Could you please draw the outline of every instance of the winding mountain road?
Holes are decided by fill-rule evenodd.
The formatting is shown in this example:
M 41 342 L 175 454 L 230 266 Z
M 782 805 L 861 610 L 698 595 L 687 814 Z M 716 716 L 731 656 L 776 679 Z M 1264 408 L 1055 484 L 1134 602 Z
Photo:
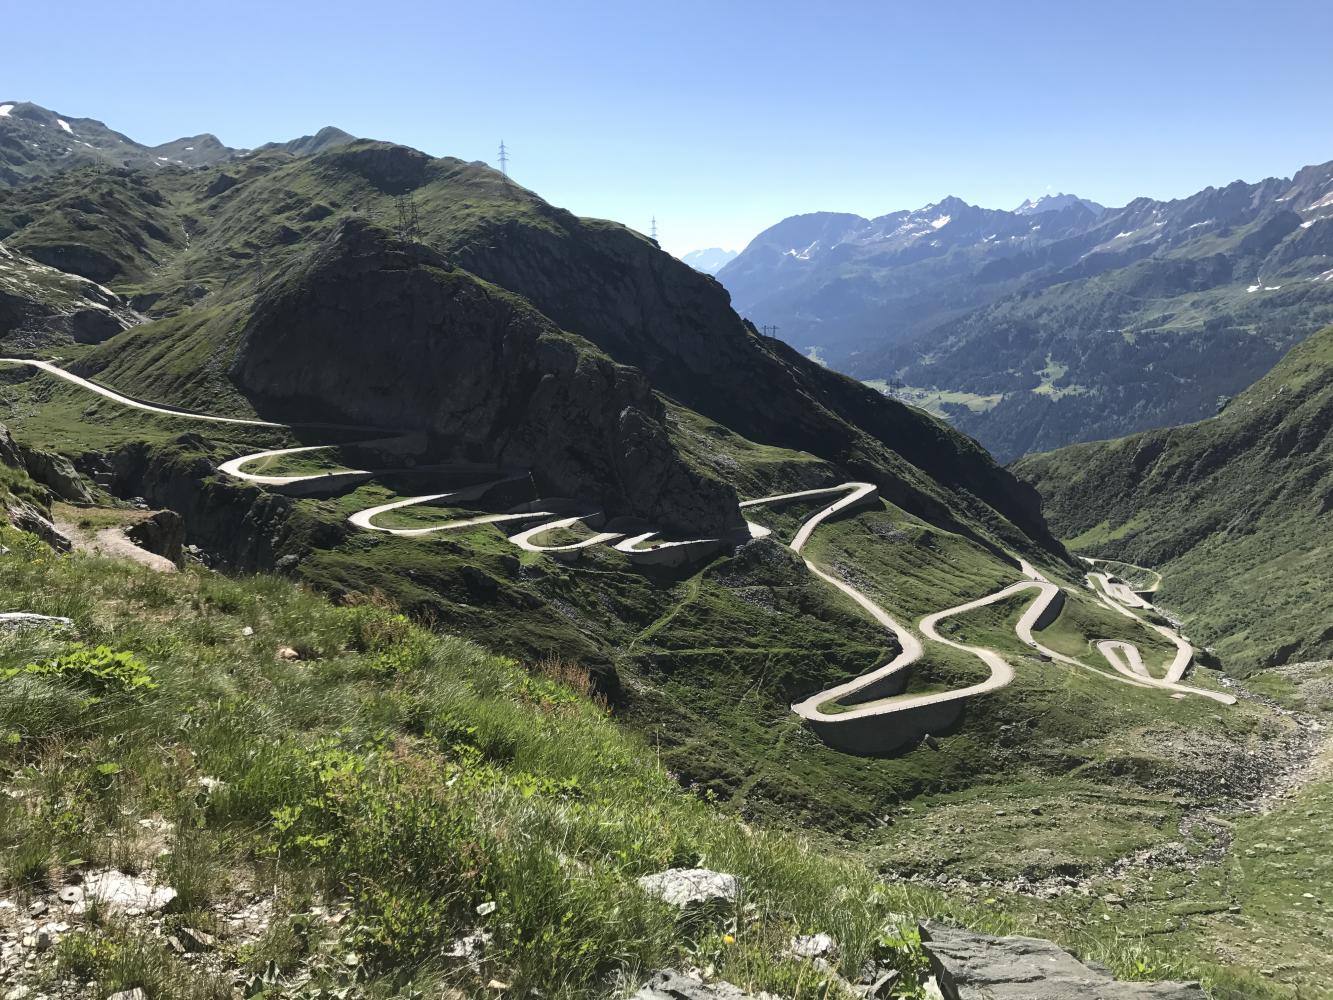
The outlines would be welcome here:
M 927 640 L 974 655 L 989 668 L 989 676 L 977 683 L 952 690 L 903 695 L 898 675 L 924 655 L 923 641 L 868 596 L 802 554 L 807 570 L 852 600 L 893 636 L 900 652 L 881 666 L 848 682 L 818 692 L 792 706 L 792 710 L 824 735 L 834 728 L 871 720 L 888 723 L 893 716 L 952 706 L 1008 686 L 1016 675 L 1015 667 L 996 650 L 961 643 L 938 632 L 943 621 L 1032 590 L 1036 593 L 1014 628 L 1019 639 L 1047 659 L 1137 687 L 1170 690 L 1174 696 L 1199 695 L 1228 705 L 1236 702 L 1232 696 L 1179 684 L 1194 652 L 1187 641 L 1174 631 L 1146 620 L 1135 612 L 1152 606 L 1126 585 L 1113 582 L 1104 573 L 1088 573 L 1089 585 L 1105 605 L 1166 637 L 1178 650 L 1162 679 L 1151 676 L 1136 645 L 1125 640 L 1103 639 L 1095 646 L 1115 671 L 1111 674 L 1039 644 L 1033 633 L 1057 617 L 1065 594 L 1026 561 L 1019 560 L 1023 579 L 989 595 L 922 617 L 916 628 Z M 420 527 L 384 527 L 375 522 L 383 514 L 421 504 L 453 506 L 480 499 L 488 490 L 515 479 L 507 477 L 443 493 L 403 498 L 352 513 L 347 520 L 359 529 L 406 537 L 421 537 L 486 525 L 538 521 L 508 539 L 519 549 L 568 559 L 593 546 L 608 544 L 637 562 L 684 560 L 723 547 L 719 538 L 653 542 L 657 532 L 628 533 L 596 530 L 602 519 L 601 511 L 563 512 L 543 508 L 570 504 L 540 499 L 511 512 L 450 519 Z M 827 497 L 837 498 L 804 520 L 788 546 L 800 555 L 815 530 L 829 519 L 878 502 L 878 489 L 869 482 L 850 483 L 747 500 L 739 504 L 743 510 L 797 503 Z M 278 475 L 247 472 L 247 466 L 263 460 L 320 451 L 334 446 L 318 445 L 261 451 L 222 462 L 218 472 L 240 481 L 273 488 L 365 480 L 376 472 L 356 469 Z M 0 363 L 30 366 L 130 408 L 176 418 L 288 430 L 291 426 L 267 421 L 207 415 L 140 401 L 72 374 L 48 362 L 28 359 L 0 359 Z M 578 541 L 551 545 L 539 544 L 544 533 L 589 524 L 594 533 Z M 747 520 L 750 535 L 757 539 L 771 534 L 770 529 Z M 897 686 L 899 692 L 879 693 Z

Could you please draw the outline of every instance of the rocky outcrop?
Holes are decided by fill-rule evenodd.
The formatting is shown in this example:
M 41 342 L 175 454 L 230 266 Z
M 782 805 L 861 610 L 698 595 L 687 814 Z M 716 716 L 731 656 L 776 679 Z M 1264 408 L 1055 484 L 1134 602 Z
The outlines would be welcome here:
M 73 546 L 71 540 L 59 530 L 47 516 L 31 504 L 15 498 L 10 498 L 5 502 L 4 514 L 9 523 L 16 529 L 31 533 L 56 550 L 64 552 L 72 551 Z
M 670 905 L 683 910 L 692 907 L 734 904 L 739 898 L 739 883 L 735 875 L 700 868 L 690 869 L 669 869 L 662 872 L 643 876 L 638 879 L 638 884 L 643 891 L 662 900 Z
M 450 459 L 530 469 L 541 495 L 587 498 L 603 507 L 609 516 L 636 515 L 664 528 L 716 534 L 740 533 L 744 527 L 733 488 L 694 469 L 674 448 L 666 427 L 664 407 L 640 372 L 615 362 L 576 337 L 570 336 L 515 296 L 454 267 L 428 247 L 400 243 L 359 219 L 340 225 L 307 264 L 288 273 L 255 310 L 232 366 L 233 380 L 272 414 L 323 415 L 339 421 L 399 429 L 429 429 Z
M 296 512 L 292 499 L 256 488 L 214 479 L 217 464 L 204 440 L 188 433 L 167 446 L 130 445 L 108 457 L 112 471 L 107 475 L 112 491 L 121 496 L 141 497 L 152 505 L 177 514 L 187 535 L 184 539 L 207 553 L 211 562 L 237 571 L 268 571 L 275 568 L 284 555 L 304 552 L 309 544 L 333 546 L 344 536 L 341 529 L 327 525 L 311 525 Z M 160 529 L 164 546 L 178 529 L 165 523 Z
M 19 448 L 27 474 L 35 481 L 47 487 L 60 499 L 76 503 L 90 503 L 93 499 L 93 495 L 87 483 L 79 474 L 68 459 L 58 454 L 20 445 Z
M 124 534 L 135 544 L 149 552 L 161 556 L 180 568 L 184 562 L 183 550 L 186 533 L 184 521 L 174 510 L 161 510 L 127 528 Z
M 100 343 L 135 324 L 139 318 L 124 300 L 92 280 L 59 270 L 0 244 L 0 340 L 11 346 L 30 349 L 60 342 Z
M 1050 941 L 1024 937 L 996 937 L 929 923 L 921 927 L 921 939 L 945 1000 L 1144 1000 L 1205 1000 L 1206 995 L 1198 983 L 1162 982 L 1153 983 L 1116 981 L 1105 968 L 1084 964 Z

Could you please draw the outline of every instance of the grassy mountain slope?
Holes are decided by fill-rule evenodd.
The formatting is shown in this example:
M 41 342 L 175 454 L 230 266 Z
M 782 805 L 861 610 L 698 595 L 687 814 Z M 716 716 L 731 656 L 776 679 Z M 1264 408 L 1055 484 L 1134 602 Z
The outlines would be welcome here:
M 1056 529 L 1077 552 L 1122 558 L 1161 569 L 1166 577 L 1160 599 L 1186 616 L 1196 639 L 1213 646 L 1228 661 L 1241 669 L 1333 654 L 1333 583 L 1327 542 L 1333 535 L 1333 327 L 1328 327 L 1291 350 L 1268 374 L 1230 402 L 1217 417 L 1202 422 L 1106 442 L 1092 442 L 1022 459 L 1014 468 L 1042 492 L 1047 513 Z
M 388 144 L 356 143 L 298 161 L 272 152 L 206 170 L 147 176 L 128 172 L 100 175 L 95 198 L 78 223 L 91 235 L 72 237 L 67 200 L 92 180 L 76 172 L 0 195 L 0 232 L 10 244 L 80 272 L 74 244 L 99 247 L 95 269 L 151 315 L 167 317 L 176 326 L 140 328 L 88 359 L 88 366 L 135 392 L 216 406 L 244 328 L 279 275 L 349 217 L 396 224 L 400 198 L 410 198 L 418 214 L 420 235 L 451 263 L 526 300 L 557 326 L 592 343 L 617 363 L 637 367 L 659 392 L 755 441 L 810 452 L 879 483 L 891 498 L 915 512 L 1009 549 L 1051 548 L 1033 496 L 968 440 L 941 423 L 837 376 L 766 340 L 736 317 L 721 286 L 661 252 L 640 235 L 610 223 L 579 219 L 546 203 L 482 165 L 436 158 Z M 150 343 L 170 340 L 182 364 L 142 363 Z M 192 347 L 184 350 L 180 333 L 188 326 Z

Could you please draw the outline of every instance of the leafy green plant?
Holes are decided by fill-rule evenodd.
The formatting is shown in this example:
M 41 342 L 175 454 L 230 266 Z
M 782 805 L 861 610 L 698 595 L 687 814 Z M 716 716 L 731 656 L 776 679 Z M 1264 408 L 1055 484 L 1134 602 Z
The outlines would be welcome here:
M 63 655 L 44 662 L 36 662 L 0 671 L 0 678 L 9 679 L 22 675 L 63 677 L 99 693 L 118 690 L 131 691 L 150 691 L 158 686 L 150 674 L 145 663 L 131 652 L 114 650 L 104 645 L 90 648 L 82 644 L 77 644 Z

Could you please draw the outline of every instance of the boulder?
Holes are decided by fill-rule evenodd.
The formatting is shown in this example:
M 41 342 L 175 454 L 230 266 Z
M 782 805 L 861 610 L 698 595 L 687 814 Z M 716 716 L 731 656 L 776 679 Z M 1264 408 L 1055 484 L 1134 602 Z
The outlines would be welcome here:
M 179 514 L 170 510 L 162 510 L 124 530 L 126 536 L 141 548 L 165 558 L 179 567 L 184 565 L 185 524 Z
M 1198 983 L 1166 982 L 1124 982 L 1115 980 L 1108 972 L 1086 965 L 1050 941 L 1019 936 L 996 937 L 931 923 L 921 926 L 921 941 L 945 1000 L 1205 1000 L 1206 995 Z
M 32 479 L 48 487 L 61 499 L 77 503 L 92 502 L 93 496 L 87 484 L 65 457 L 57 454 L 19 445 L 26 470 Z
M 638 878 L 638 885 L 646 892 L 682 910 L 694 906 L 725 905 L 735 903 L 739 895 L 739 883 L 734 875 L 699 868 L 691 869 L 672 869 Z
M 35 535 L 52 548 L 62 552 L 70 552 L 73 546 L 70 539 L 57 529 L 51 521 L 36 508 L 22 501 L 11 501 L 5 513 L 10 524 L 15 528 Z
M 173 901 L 178 893 L 172 888 L 157 884 L 149 878 L 127 875 L 113 868 L 87 876 L 84 883 L 85 897 L 90 902 L 95 902 L 109 912 L 131 915 L 161 911 Z

